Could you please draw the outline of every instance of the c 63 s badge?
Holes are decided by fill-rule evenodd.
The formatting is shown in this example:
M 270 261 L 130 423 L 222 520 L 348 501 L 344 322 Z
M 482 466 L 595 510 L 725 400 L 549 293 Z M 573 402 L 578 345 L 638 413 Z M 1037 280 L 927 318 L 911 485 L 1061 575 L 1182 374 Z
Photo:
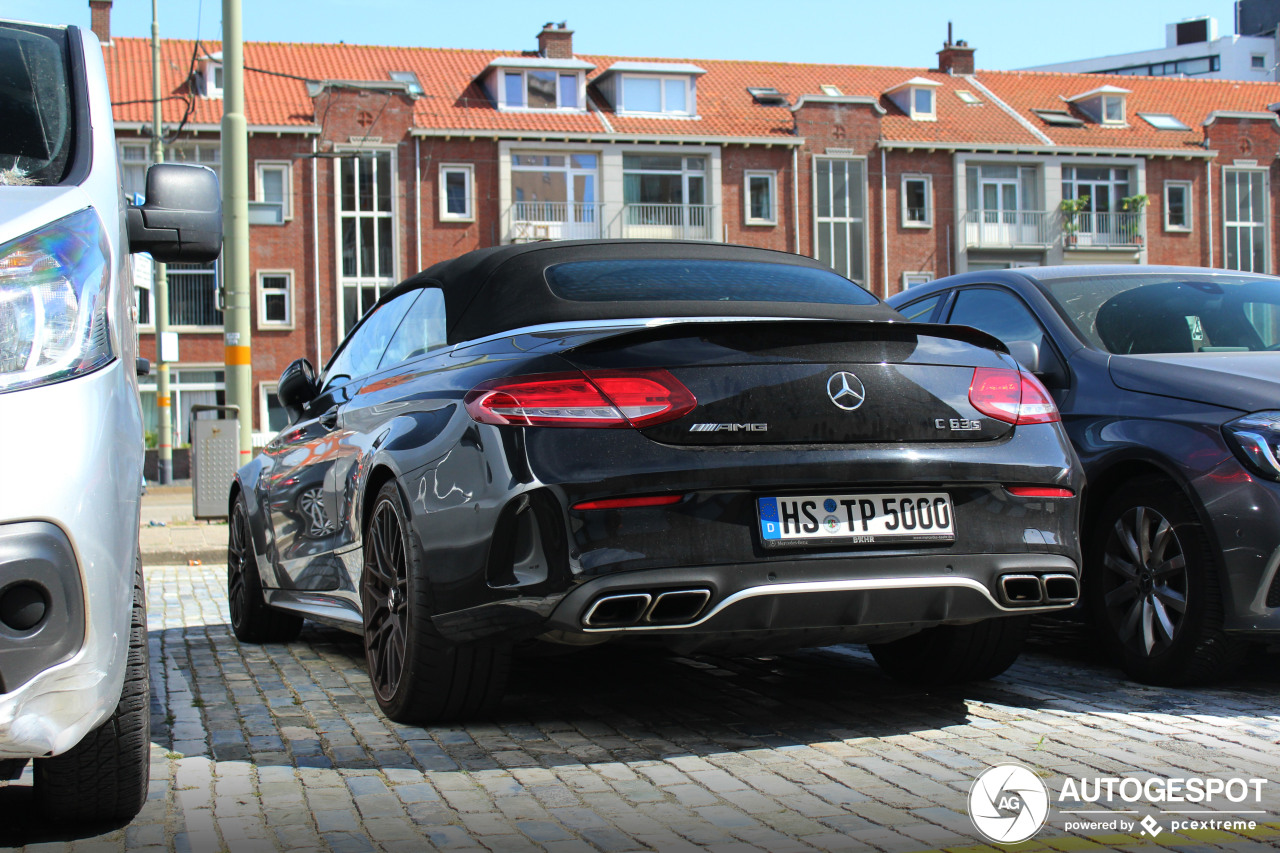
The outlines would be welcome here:
M 937 418 L 934 422 L 935 427 L 940 430 L 961 431 L 978 431 L 982 429 L 982 421 L 975 419 L 953 418 Z
M 690 426 L 689 432 L 763 432 L 768 431 L 768 425 L 764 423 L 695 423 Z

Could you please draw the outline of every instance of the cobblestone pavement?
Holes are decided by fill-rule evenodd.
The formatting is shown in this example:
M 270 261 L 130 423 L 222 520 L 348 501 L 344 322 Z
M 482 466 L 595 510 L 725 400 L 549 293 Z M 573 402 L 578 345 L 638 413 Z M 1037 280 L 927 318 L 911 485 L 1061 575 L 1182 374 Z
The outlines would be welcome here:
M 1048 627 L 1010 673 L 991 683 L 929 692 L 887 681 L 859 647 L 836 647 L 769 658 L 678 658 L 640 650 L 602 648 L 574 656 L 533 659 L 520 664 L 502 712 L 493 721 L 421 729 L 390 724 L 376 710 L 356 637 L 311 626 L 294 645 L 240 646 L 229 632 L 222 566 L 149 568 L 153 732 L 151 797 L 141 815 L 127 827 L 49 828 L 30 818 L 30 775 L 0 790 L 0 844 L 27 850 L 261 850 L 638 851 L 987 850 L 967 815 L 967 797 L 976 774 L 987 766 L 1017 760 L 1047 782 L 1055 805 L 1044 831 L 1018 850 L 1155 849 L 1269 849 L 1280 836 L 1280 803 L 1268 795 L 1256 830 L 1175 832 L 1156 806 L 1115 804 L 1126 821 L 1154 815 L 1167 825 L 1154 840 L 1135 825 L 1128 832 L 1068 830 L 1064 810 L 1090 806 L 1056 800 L 1064 777 L 1234 775 L 1280 780 L 1276 661 L 1259 653 L 1244 676 L 1209 691 L 1166 690 L 1128 684 L 1096 660 L 1077 627 Z

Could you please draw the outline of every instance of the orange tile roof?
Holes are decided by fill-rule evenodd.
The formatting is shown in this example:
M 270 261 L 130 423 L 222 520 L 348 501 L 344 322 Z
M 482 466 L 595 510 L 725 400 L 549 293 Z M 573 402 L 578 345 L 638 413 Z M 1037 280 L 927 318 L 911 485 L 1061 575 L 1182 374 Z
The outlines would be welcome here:
M 331 44 L 251 42 L 245 44 L 247 118 L 250 126 L 305 127 L 317 124 L 303 79 L 387 81 L 391 71 L 414 71 L 426 91 L 414 106 L 415 126 L 448 131 L 603 134 L 606 122 L 616 134 L 777 138 L 791 136 L 793 124 L 788 107 L 758 105 L 745 90 L 753 86 L 773 86 L 794 102 L 802 95 L 819 95 L 822 86 L 836 86 L 842 94 L 877 98 L 884 110 L 882 137 L 894 142 L 1041 146 L 1046 143 L 1026 126 L 1034 127 L 1061 147 L 1186 149 L 1203 139 L 1201 124 L 1212 110 L 1264 111 L 1269 103 L 1280 102 L 1280 84 L 1208 80 L 1028 72 L 980 71 L 975 79 L 1020 114 L 1021 122 L 965 78 L 917 68 L 713 60 L 684 60 L 578 55 L 596 66 L 592 79 L 618 61 L 689 62 L 707 70 L 698 80 L 698 120 L 617 115 L 593 91 L 592 104 L 603 113 L 505 112 L 496 109 L 475 80 L 494 58 L 520 56 L 521 52 Z M 104 49 L 117 122 L 150 122 L 150 45 L 146 39 L 118 37 Z M 1108 83 L 1128 89 L 1128 127 L 1110 128 L 1091 122 L 1080 128 L 1049 126 L 1031 109 L 1075 109 L 1063 99 Z M 185 82 L 196 45 L 191 41 L 165 40 L 161 48 L 165 122 L 180 121 L 186 108 Z M 937 121 L 912 121 L 883 92 L 916 76 L 937 81 Z M 209 125 L 221 121 L 222 101 L 196 97 L 190 123 Z M 1192 129 L 1188 131 L 1157 131 L 1136 115 L 1140 112 L 1173 113 Z M 955 93 L 970 89 L 982 102 L 966 105 Z M 220 50 L 218 42 L 199 45 L 202 55 Z

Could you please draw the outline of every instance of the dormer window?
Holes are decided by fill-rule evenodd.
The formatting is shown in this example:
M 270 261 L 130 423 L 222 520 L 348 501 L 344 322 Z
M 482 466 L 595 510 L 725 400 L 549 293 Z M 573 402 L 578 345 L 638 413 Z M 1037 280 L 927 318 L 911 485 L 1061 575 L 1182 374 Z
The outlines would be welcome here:
M 531 111 L 555 110 L 582 112 L 585 108 L 585 73 L 595 67 L 589 63 L 572 58 L 555 60 L 539 57 L 500 57 L 489 64 L 482 77 L 487 92 L 500 110 Z
M 624 61 L 615 63 L 592 81 L 596 89 L 619 115 L 663 116 L 670 117 L 695 117 L 697 113 L 697 78 L 706 71 L 692 64 Z
M 223 95 L 223 66 L 221 62 L 221 52 L 208 57 L 204 64 L 203 73 L 203 81 L 204 97 L 212 99 L 221 99 Z
M 1073 103 L 1090 118 L 1102 125 L 1121 126 L 1126 125 L 1126 96 L 1131 92 L 1118 87 L 1107 85 L 1066 99 L 1069 103 Z
M 935 121 L 937 117 L 936 110 L 936 89 L 940 88 L 941 83 L 922 77 L 916 77 L 890 89 L 885 94 L 905 113 L 914 120 L 927 121 Z

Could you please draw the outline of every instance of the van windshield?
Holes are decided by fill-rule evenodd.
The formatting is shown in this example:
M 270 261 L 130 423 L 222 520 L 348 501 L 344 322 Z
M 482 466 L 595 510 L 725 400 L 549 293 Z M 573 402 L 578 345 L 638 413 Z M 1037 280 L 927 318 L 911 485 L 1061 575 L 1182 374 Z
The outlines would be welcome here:
M 0 186 L 34 185 L 39 186 L 56 185 L 63 180 L 71 164 L 74 135 L 74 115 L 72 91 L 69 84 L 67 33 L 64 29 L 6 23 L 0 23 Z

